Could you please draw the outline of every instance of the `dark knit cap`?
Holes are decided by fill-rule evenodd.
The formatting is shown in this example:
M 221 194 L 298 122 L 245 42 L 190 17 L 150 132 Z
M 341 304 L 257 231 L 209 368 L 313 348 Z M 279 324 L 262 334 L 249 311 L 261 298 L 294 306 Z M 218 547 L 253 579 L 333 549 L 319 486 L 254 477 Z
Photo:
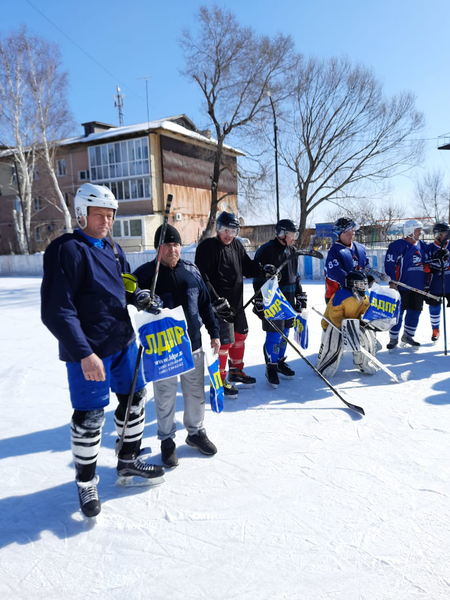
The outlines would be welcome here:
M 177 243 L 181 245 L 182 243 L 180 234 L 176 228 L 169 224 L 167 224 L 167 230 L 166 228 L 165 238 L 163 243 Z M 162 225 L 158 227 L 155 233 L 154 240 L 154 246 L 156 250 L 159 245 L 160 237 L 161 235 Z

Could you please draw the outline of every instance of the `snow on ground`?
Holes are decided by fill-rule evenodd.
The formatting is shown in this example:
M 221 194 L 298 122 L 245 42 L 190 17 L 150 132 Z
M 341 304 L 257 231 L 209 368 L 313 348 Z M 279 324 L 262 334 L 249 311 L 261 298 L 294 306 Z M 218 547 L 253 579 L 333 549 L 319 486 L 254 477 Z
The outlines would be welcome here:
M 116 488 L 113 419 L 114 399 L 108 410 L 98 468 L 103 509 L 96 525 L 90 528 L 80 514 L 69 445 L 70 408 L 64 364 L 57 361 L 57 343 L 39 321 L 39 278 L 0 278 L 1 345 L 0 494 L 0 597 L 4 600 L 102 599 L 315 600 L 434 600 L 450 598 L 449 419 L 449 356 L 445 356 L 443 339 L 434 347 L 430 341 L 431 328 L 427 311 L 421 317 L 417 338 L 423 345 L 418 353 L 401 349 L 390 355 L 384 348 L 377 356 L 398 375 L 409 368 L 414 372 L 410 381 L 396 385 L 381 371 L 372 378 L 354 371 L 348 355 L 332 382 L 347 400 L 365 407 L 365 418 L 349 410 L 292 349 L 288 350 L 289 361 L 297 373 L 295 380 L 283 382 L 276 391 L 265 381 L 262 353 L 263 334 L 258 320 L 248 308 L 250 333 L 246 354 L 246 371 L 258 379 L 255 389 L 242 391 L 236 401 L 227 400 L 224 412 L 218 415 L 207 408 L 206 429 L 220 451 L 214 458 L 204 457 L 184 443 L 186 433 L 180 423 L 177 436 L 180 464 L 159 488 Z M 153 447 L 154 461 L 160 461 L 153 402 L 146 406 L 145 442 Z M 320 340 L 319 317 L 310 311 L 310 347 L 304 353 L 314 364 Z M 310 303 L 323 311 L 323 283 L 305 283 Z M 182 424 L 182 398 L 179 394 L 178 415 Z M 388 333 L 378 335 L 385 348 Z M 246 298 L 252 293 L 247 283 Z

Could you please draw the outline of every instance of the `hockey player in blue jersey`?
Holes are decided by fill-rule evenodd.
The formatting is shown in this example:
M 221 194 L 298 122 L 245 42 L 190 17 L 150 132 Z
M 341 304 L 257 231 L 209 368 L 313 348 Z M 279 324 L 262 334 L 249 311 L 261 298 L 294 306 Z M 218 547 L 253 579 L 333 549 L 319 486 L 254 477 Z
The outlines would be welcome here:
M 427 245 L 420 240 L 423 226 L 420 221 L 413 219 L 405 222 L 403 226 L 403 238 L 394 241 L 388 247 L 385 258 L 385 272 L 391 278 L 390 287 L 397 290 L 395 280 L 420 290 L 424 290 L 424 268 Z M 401 298 L 401 309 L 399 319 L 396 325 L 390 329 L 390 340 L 387 347 L 390 351 L 398 345 L 400 331 L 402 326 L 403 316 L 405 321 L 403 334 L 401 340 L 403 344 L 418 348 L 421 344 L 413 339 L 415 335 L 423 305 L 423 296 L 414 291 L 405 289 L 399 286 L 399 291 Z
M 436 239 L 427 246 L 427 258 L 425 266 L 425 289 L 434 295 L 442 297 L 444 290 L 448 306 L 450 303 L 450 272 L 449 249 L 450 242 L 448 238 L 450 230 L 448 223 L 436 223 L 433 228 L 433 233 Z M 434 343 L 439 339 L 440 327 L 441 303 L 433 298 L 427 298 L 426 303 L 428 304 L 432 330 L 432 335 L 431 339 Z M 444 269 L 444 286 L 443 288 L 442 269 Z
M 364 246 L 354 240 L 356 231 L 359 227 L 353 220 L 344 217 L 337 220 L 334 224 L 333 231 L 337 235 L 337 239 L 330 249 L 325 262 L 326 286 L 326 291 L 325 298 L 327 303 L 334 294 L 340 289 L 344 289 L 345 285 L 345 278 L 351 271 L 364 269 L 369 263 Z

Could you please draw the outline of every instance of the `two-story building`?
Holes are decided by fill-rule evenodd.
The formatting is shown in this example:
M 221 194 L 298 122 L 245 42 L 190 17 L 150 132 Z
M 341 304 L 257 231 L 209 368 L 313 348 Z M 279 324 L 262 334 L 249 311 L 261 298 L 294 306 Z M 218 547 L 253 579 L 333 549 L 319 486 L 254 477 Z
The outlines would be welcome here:
M 213 160 L 216 143 L 207 132 L 198 131 L 193 123 L 185 114 L 142 124 L 118 127 L 95 121 L 83 124 L 84 134 L 59 142 L 54 166 L 59 185 L 73 218 L 73 200 L 79 186 L 86 182 L 105 185 L 111 189 L 120 203 L 113 231 L 114 238 L 128 251 L 139 251 L 153 248 L 154 231 L 161 224 L 167 195 L 173 194 L 170 222 L 180 231 L 184 245 L 195 243 L 205 228 L 210 209 Z M 42 164 L 38 162 L 34 173 L 30 244 L 30 252 L 43 251 L 50 241 L 62 233 L 65 228 L 64 218 L 52 183 Z M 244 154 L 226 145 L 219 187 L 219 197 L 226 196 L 218 209 L 237 211 L 237 157 Z M 8 190 L 0 196 L 0 253 L 18 252 L 13 211 L 17 209 L 17 198 Z

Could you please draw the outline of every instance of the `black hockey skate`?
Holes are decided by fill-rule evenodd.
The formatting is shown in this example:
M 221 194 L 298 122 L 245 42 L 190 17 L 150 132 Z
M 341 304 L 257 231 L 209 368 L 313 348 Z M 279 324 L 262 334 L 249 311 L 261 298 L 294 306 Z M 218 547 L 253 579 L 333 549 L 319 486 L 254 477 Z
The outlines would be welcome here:
M 280 359 L 279 358 L 277 366 L 278 374 L 281 375 L 286 379 L 294 379 L 295 375 L 295 371 L 292 370 L 286 362 L 286 357 L 284 357 Z
M 267 363 L 266 368 L 266 370 L 265 374 L 268 381 L 268 382 L 272 387 L 277 388 L 280 382 L 279 383 L 278 368 L 278 364 L 274 363 Z
M 164 482 L 164 468 L 161 466 L 147 463 L 143 461 L 135 454 L 128 454 L 118 458 L 117 470 L 118 476 L 116 485 L 121 486 L 145 486 L 143 485 L 153 486 L 158 485 Z
M 217 448 L 209 439 L 204 429 L 200 429 L 196 434 L 192 435 L 188 435 L 185 441 L 189 446 L 197 448 L 200 452 L 206 455 L 211 456 L 217 454 Z
M 236 383 L 242 383 L 245 388 L 251 388 L 255 386 L 256 380 L 254 377 L 249 376 L 245 374 L 243 370 L 238 369 L 229 367 L 228 380 L 231 384 Z
M 390 352 L 394 350 L 397 347 L 398 343 L 398 339 L 392 338 L 390 338 L 390 340 L 388 344 L 387 343 L 387 348 Z
M 225 396 L 232 399 L 236 399 L 239 393 L 238 389 L 225 379 L 224 381 L 223 379 L 224 396 Z
M 80 506 L 82 513 L 89 518 L 95 518 L 101 511 L 101 503 L 98 495 L 97 486 L 99 480 L 99 476 L 94 476 L 94 478 L 87 482 L 83 482 L 76 480 L 78 490 Z
M 414 340 L 410 335 L 405 332 L 402 336 L 401 341 L 401 346 L 404 347 L 410 347 L 414 350 L 418 350 L 419 346 L 420 348 L 420 343 Z

